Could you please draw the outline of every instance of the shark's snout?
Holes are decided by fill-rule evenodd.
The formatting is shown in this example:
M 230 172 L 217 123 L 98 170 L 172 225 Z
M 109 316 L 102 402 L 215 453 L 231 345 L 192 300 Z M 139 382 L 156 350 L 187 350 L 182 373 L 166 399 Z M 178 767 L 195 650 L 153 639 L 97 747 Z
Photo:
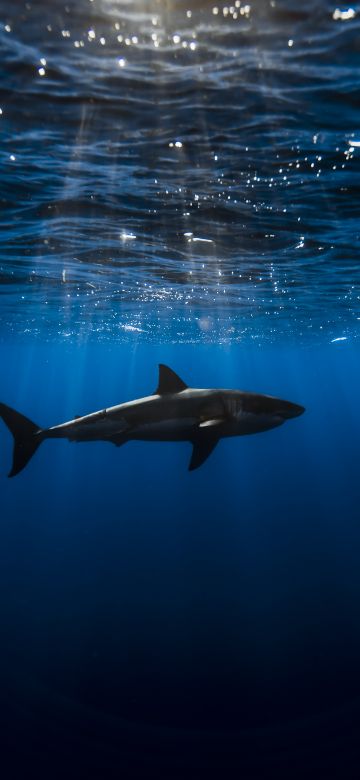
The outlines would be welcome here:
M 241 393 L 241 407 L 243 411 L 255 415 L 265 416 L 282 421 L 299 416 L 304 413 L 305 408 L 298 404 L 271 396 L 249 393 Z
M 305 412 L 305 408 L 302 406 L 291 402 L 285 401 L 281 401 L 277 412 L 284 420 L 289 419 L 300 416 Z

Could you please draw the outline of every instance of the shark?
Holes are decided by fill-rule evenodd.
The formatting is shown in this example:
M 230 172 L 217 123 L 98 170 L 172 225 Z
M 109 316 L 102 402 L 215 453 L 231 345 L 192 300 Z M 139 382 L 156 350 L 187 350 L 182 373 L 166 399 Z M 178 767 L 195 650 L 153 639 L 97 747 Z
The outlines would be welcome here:
M 152 395 L 100 410 L 48 428 L 43 428 L 6 404 L 0 402 L 0 416 L 9 429 L 14 439 L 12 468 L 8 476 L 13 477 L 22 471 L 43 441 L 47 439 L 66 439 L 72 442 L 106 441 L 120 446 L 131 440 L 156 441 L 189 441 L 192 445 L 192 452 L 189 464 L 189 471 L 199 468 L 213 452 L 220 439 L 263 432 L 279 426 L 288 420 L 302 415 L 305 410 L 301 405 L 271 396 L 242 390 L 220 389 L 201 389 L 191 388 L 168 366 L 159 364 L 158 386 Z

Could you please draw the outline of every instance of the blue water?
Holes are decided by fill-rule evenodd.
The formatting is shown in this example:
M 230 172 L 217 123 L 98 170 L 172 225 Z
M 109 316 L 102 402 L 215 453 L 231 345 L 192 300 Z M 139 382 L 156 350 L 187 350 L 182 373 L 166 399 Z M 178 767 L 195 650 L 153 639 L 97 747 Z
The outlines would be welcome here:
M 0 213 L 0 399 L 44 427 L 155 391 L 159 363 L 169 364 L 190 386 L 238 388 L 275 395 L 306 406 L 306 414 L 264 434 L 221 441 L 199 471 L 187 472 L 192 447 L 186 443 L 129 443 L 118 449 L 107 443 L 44 442 L 22 474 L 11 480 L 12 436 L 0 422 L 0 763 L 4 780 L 23 778 L 29 771 L 38 777 L 190 779 L 359 778 L 360 752 L 360 633 L 359 330 L 360 316 L 358 207 L 360 146 L 359 81 L 359 9 L 321 0 L 294 5 L 291 0 L 225 4 L 175 1 L 4 2 L 0 3 L 0 154 L 1 176 Z

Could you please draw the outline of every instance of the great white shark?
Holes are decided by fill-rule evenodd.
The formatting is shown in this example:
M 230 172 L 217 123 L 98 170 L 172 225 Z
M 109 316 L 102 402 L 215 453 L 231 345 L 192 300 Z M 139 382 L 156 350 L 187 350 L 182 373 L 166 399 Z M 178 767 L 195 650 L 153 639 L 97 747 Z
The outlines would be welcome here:
M 0 403 L 0 415 L 14 437 L 13 462 L 9 477 L 17 475 L 26 465 L 41 443 L 46 439 L 64 438 L 74 442 L 107 441 L 119 446 L 131 440 L 162 441 L 189 441 L 192 445 L 192 453 L 189 465 L 190 472 L 202 465 L 212 452 L 221 438 L 257 433 L 277 427 L 289 419 L 300 416 L 305 410 L 303 406 L 271 396 L 238 390 L 216 389 L 196 389 L 188 387 L 176 373 L 164 364 L 160 364 L 158 386 L 152 395 L 124 403 L 83 416 L 77 417 L 67 422 L 44 429 L 4 403 Z

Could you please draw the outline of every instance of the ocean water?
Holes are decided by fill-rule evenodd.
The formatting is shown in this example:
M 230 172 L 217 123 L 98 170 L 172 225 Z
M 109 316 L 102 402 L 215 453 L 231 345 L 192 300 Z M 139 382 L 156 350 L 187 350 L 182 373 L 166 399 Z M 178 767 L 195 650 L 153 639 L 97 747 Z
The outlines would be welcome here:
M 188 443 L 131 442 L 118 449 L 106 443 L 44 442 L 24 471 L 11 480 L 12 436 L 0 420 L 0 767 L 3 780 L 36 777 L 176 779 L 358 778 L 360 761 L 360 631 L 359 330 L 360 8 L 321 0 L 299 4 L 277 0 L 220 4 L 203 0 L 99 0 L 19 2 L 0 3 L 0 180 L 0 399 L 45 427 L 155 391 L 159 362 L 171 366 L 190 386 L 239 388 L 278 396 L 303 405 L 306 414 L 266 433 L 221 441 L 199 471 L 187 472 L 191 449 Z

